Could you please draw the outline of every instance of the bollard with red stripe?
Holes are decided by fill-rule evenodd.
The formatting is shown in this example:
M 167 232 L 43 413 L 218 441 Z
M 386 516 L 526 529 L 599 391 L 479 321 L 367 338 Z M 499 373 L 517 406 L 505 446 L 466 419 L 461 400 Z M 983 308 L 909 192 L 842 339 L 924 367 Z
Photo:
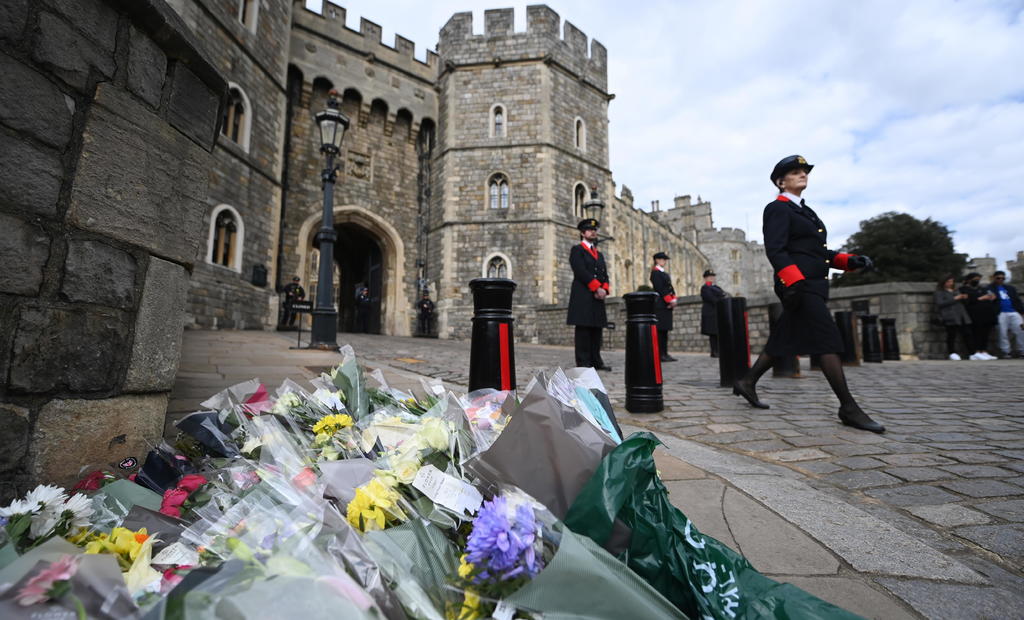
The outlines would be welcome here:
M 662 376 L 655 310 L 655 301 L 658 296 L 656 292 L 633 292 L 623 296 L 625 302 L 627 315 L 626 326 L 626 352 L 625 371 L 626 409 L 632 413 L 655 413 L 663 410 Z
M 472 319 L 472 335 L 470 356 L 469 391 L 487 388 L 502 390 L 516 390 L 512 305 L 512 299 L 516 284 L 513 280 L 498 278 L 479 278 L 471 281 L 470 286 L 474 301 L 474 315 Z

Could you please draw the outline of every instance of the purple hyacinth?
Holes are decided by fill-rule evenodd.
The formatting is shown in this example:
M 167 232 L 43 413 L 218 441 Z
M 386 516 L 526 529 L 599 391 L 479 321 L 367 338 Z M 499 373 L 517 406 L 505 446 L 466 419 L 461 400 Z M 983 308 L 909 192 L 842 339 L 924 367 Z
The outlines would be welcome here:
M 467 561 L 480 569 L 474 580 L 479 583 L 495 577 L 501 580 L 508 580 L 524 574 L 534 576 L 542 567 L 536 556 L 534 545 L 536 538 L 536 523 L 533 511 L 526 505 L 519 504 L 514 510 L 514 522 L 510 523 L 507 499 L 500 495 L 483 504 L 475 520 L 467 544 Z

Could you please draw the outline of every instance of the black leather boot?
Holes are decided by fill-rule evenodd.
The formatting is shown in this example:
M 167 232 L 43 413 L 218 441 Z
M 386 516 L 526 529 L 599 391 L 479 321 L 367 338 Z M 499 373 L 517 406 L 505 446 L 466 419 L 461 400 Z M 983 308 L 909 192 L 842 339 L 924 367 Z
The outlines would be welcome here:
M 877 433 L 884 433 L 885 429 L 884 426 L 874 421 L 854 403 L 855 404 L 843 405 L 839 408 L 838 415 L 843 424 L 852 427 Z
M 746 385 L 743 380 L 734 381 L 733 390 L 734 394 L 744 397 L 752 407 L 763 409 L 770 409 L 770 405 L 764 403 L 760 401 L 756 393 L 756 388 L 752 385 Z

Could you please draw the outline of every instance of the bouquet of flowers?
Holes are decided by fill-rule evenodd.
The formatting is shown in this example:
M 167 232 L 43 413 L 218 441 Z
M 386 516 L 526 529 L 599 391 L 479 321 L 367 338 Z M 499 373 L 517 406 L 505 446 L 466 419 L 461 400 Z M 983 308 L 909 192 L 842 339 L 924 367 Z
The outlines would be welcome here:
M 19 554 L 37 546 L 54 537 L 63 537 L 75 534 L 90 526 L 90 518 L 94 512 L 91 499 L 81 494 L 75 494 L 69 497 L 63 488 L 49 485 L 39 485 L 27 494 L 24 499 L 16 499 L 9 505 L 0 509 L 0 522 L 3 526 L 9 542 Z

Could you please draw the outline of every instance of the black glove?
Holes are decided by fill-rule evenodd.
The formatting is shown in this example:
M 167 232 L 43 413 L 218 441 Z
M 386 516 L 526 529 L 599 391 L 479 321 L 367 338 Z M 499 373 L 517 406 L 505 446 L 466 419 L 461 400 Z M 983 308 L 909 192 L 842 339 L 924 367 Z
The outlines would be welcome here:
M 871 270 L 874 265 L 872 260 L 867 255 L 856 255 L 849 258 L 847 262 L 848 269 L 858 269 Z
M 796 311 L 800 306 L 802 296 L 806 288 L 806 280 L 800 280 L 782 290 L 781 301 L 785 310 L 791 312 Z

